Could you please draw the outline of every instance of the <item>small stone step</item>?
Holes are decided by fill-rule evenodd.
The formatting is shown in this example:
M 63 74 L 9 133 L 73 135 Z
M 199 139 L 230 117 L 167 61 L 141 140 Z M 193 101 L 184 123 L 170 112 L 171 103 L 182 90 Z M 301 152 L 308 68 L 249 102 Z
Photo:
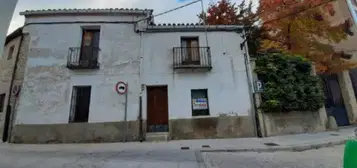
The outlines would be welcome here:
M 156 133 L 146 133 L 146 141 L 151 142 L 166 141 L 168 141 L 168 134 L 169 136 L 168 132 L 156 132 L 158 133 L 154 132 Z

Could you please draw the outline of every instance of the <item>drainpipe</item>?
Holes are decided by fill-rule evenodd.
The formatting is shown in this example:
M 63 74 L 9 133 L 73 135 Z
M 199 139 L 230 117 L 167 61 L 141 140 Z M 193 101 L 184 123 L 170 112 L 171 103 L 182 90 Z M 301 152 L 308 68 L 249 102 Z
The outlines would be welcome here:
M 254 90 L 253 81 L 253 77 L 250 64 L 250 59 L 247 41 L 247 38 L 244 26 L 243 28 L 243 32 L 244 46 L 241 45 L 242 49 L 244 49 L 244 55 L 246 71 L 247 78 L 249 90 L 249 95 L 251 102 L 251 115 L 254 126 L 254 131 L 256 136 L 261 137 L 262 135 L 260 128 L 260 125 L 259 120 L 255 119 L 257 118 L 257 110 L 256 103 L 254 95 L 255 95 Z
M 10 124 L 14 123 L 9 119 L 13 119 L 13 114 L 15 111 L 14 107 L 13 106 L 11 110 L 10 102 L 12 95 L 12 91 L 15 78 L 15 76 L 17 69 L 17 65 L 19 60 L 19 56 L 21 51 L 23 40 L 23 38 L 24 34 L 21 35 L 20 43 L 18 49 L 17 56 L 16 54 L 15 62 L 11 78 L 10 86 L 9 91 L 9 95 L 7 100 L 7 104 L 5 112 L 6 112 L 3 132 L 3 139 L 2 137 L 3 142 L 6 142 L 8 139 Z
M 139 123 L 139 138 L 140 142 L 144 141 L 145 138 L 144 137 L 143 125 L 142 108 L 142 96 L 144 88 L 144 86 L 142 78 L 142 66 L 143 62 L 142 49 L 142 45 L 143 31 L 139 32 L 140 37 L 139 50 L 139 56 L 140 60 L 139 69 L 139 80 L 140 86 L 139 103 L 139 113 L 138 117 Z

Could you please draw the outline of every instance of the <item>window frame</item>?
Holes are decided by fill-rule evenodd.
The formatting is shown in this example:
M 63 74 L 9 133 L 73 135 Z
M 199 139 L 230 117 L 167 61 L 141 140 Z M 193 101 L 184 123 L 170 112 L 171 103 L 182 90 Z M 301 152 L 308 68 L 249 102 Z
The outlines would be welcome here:
M 9 49 L 8 51 L 7 60 L 11 60 L 14 53 L 15 47 L 15 45 L 12 45 Z
M 72 90 L 70 108 L 69 119 L 69 123 L 88 123 L 89 121 L 90 109 L 92 94 L 92 88 L 94 88 L 90 85 L 74 85 L 73 87 L 72 85 Z M 89 88 L 90 94 L 89 92 L 88 112 L 88 116 L 85 120 L 87 121 L 80 121 L 76 120 L 76 119 L 79 114 L 79 112 L 77 110 L 78 93 L 78 89 L 82 89 L 85 88 Z
M 199 117 L 210 116 L 210 108 L 209 104 L 208 89 L 204 88 L 205 89 L 191 89 L 191 115 L 194 117 Z M 204 93 L 205 97 L 207 100 L 207 109 L 203 110 L 195 110 L 193 105 L 194 93 L 195 92 L 200 92 Z

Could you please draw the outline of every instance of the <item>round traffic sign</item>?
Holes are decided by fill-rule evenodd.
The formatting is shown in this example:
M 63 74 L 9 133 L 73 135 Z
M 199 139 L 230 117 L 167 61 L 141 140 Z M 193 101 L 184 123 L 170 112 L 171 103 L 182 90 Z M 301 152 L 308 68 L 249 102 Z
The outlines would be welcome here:
M 125 82 L 121 81 L 119 81 L 116 85 L 115 90 L 120 94 L 125 94 L 127 91 L 127 84 Z

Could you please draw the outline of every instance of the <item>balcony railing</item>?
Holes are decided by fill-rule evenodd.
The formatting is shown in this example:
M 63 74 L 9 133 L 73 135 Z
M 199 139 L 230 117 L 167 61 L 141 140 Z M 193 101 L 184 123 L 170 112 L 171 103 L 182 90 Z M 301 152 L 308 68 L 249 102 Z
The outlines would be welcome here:
M 84 46 L 80 47 L 71 47 L 69 48 L 69 52 L 67 60 L 67 67 L 70 69 L 98 69 L 99 67 L 98 59 L 99 51 L 100 51 L 99 47 L 87 46 Z
M 211 55 L 210 48 L 208 47 L 174 47 L 173 50 L 173 65 L 174 69 L 183 69 L 204 68 L 209 70 L 212 68 L 211 61 Z

